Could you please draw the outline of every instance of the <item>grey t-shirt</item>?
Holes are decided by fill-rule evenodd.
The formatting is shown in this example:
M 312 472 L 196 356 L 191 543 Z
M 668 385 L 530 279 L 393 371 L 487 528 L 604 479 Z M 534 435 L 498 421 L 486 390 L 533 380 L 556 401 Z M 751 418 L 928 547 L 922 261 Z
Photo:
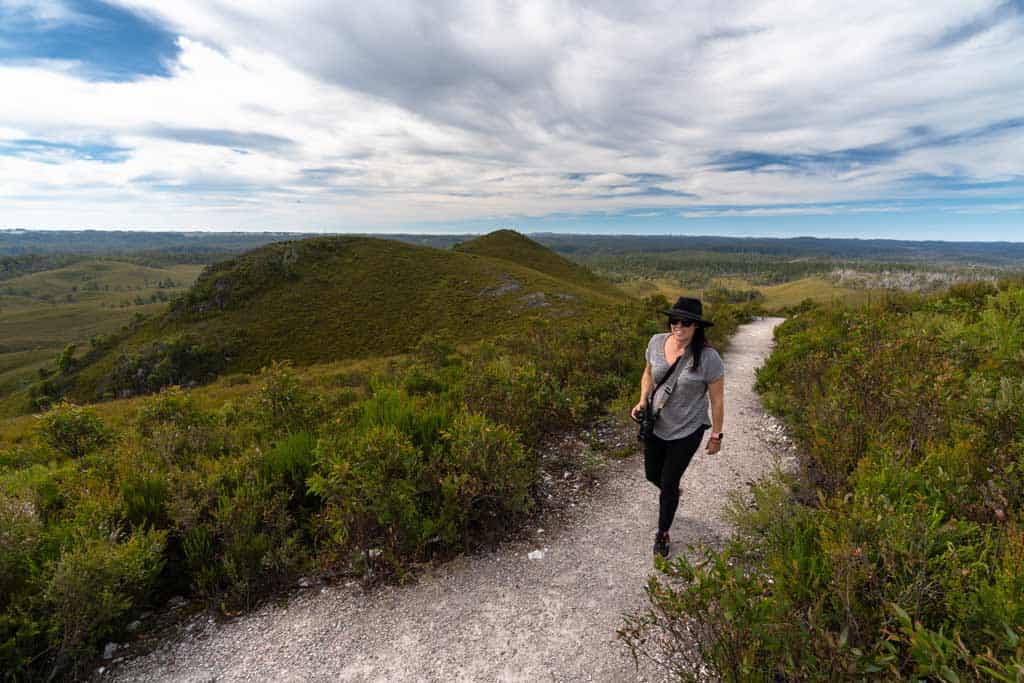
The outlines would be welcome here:
M 686 437 L 702 426 L 710 426 L 708 411 L 707 384 L 724 377 L 724 366 L 718 351 L 706 346 L 701 354 L 700 366 L 695 372 L 692 367 L 692 357 L 687 353 L 680 362 L 684 366 L 678 369 L 675 389 L 668 398 L 655 425 L 654 434 L 664 440 L 673 440 Z M 668 332 L 653 335 L 647 347 L 646 358 L 652 369 L 653 388 L 666 374 L 670 366 L 666 359 L 664 350 Z

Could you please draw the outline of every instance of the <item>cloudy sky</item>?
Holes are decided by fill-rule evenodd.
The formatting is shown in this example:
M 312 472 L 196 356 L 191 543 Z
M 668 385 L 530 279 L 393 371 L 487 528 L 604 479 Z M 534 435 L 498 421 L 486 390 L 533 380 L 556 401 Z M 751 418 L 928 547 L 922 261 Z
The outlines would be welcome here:
M 248 230 L 477 232 L 505 226 L 531 232 L 861 236 L 919 239 L 1024 239 L 1024 1 L 711 1 L 624 3 L 618 0 L 509 2 L 435 0 L 368 2 L 229 0 L 0 0 L 0 227 Z

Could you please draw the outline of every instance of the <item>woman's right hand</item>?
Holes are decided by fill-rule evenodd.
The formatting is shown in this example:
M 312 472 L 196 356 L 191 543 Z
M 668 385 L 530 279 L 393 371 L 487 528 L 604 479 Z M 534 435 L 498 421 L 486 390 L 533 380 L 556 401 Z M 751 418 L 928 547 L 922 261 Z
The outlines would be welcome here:
M 638 413 L 646 408 L 646 401 L 642 400 L 632 408 L 630 412 L 631 416 L 634 420 L 638 420 Z

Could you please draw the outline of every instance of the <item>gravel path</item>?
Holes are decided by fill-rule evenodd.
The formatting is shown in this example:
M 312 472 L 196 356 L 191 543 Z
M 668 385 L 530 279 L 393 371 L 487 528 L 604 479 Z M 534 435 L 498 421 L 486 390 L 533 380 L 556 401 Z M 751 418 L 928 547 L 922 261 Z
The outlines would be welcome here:
M 661 680 L 660 671 L 636 670 L 624 646 L 615 638 L 624 613 L 644 607 L 643 587 L 652 570 L 651 547 L 657 516 L 656 490 L 644 479 L 639 455 L 609 465 L 593 494 L 586 496 L 557 530 L 533 530 L 533 539 L 510 542 L 492 552 L 463 558 L 439 567 L 413 585 L 364 591 L 356 584 L 311 588 L 289 599 L 286 605 L 270 605 L 227 624 L 200 616 L 181 628 L 179 635 L 150 654 L 98 673 L 99 680 L 144 681 L 586 681 Z M 699 541 L 714 544 L 730 532 L 721 514 L 729 493 L 768 473 L 780 438 L 778 425 L 765 415 L 753 390 L 754 372 L 767 355 L 778 318 L 766 318 L 739 328 L 726 357 L 726 438 L 720 455 L 697 455 L 683 478 L 681 502 L 672 531 L 674 550 Z M 529 553 L 540 550 L 543 558 L 530 560 Z

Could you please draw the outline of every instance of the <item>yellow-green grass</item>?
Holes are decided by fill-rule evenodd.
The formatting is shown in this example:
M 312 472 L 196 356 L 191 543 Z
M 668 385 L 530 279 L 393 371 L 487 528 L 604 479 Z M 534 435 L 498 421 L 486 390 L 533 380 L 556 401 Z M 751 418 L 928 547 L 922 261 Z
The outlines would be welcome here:
M 591 314 L 596 308 L 621 305 L 629 299 L 615 288 L 592 288 L 590 279 L 572 270 L 560 278 L 496 256 L 435 249 L 382 239 L 336 236 L 284 242 L 267 246 L 208 268 L 178 307 L 141 327 L 129 340 L 82 373 L 72 395 L 81 400 L 93 400 L 123 349 L 140 348 L 175 335 L 189 334 L 209 344 L 233 340 L 226 372 L 251 372 L 276 360 L 290 360 L 300 365 L 400 353 L 414 347 L 425 334 L 437 334 L 457 344 L 520 329 L 528 319 L 554 319 Z
M 660 295 L 673 302 L 677 297 L 684 295 L 683 289 L 676 280 L 669 278 L 635 278 L 619 283 L 618 287 L 627 294 L 633 297 L 642 298 Z
M 55 351 L 51 348 L 36 349 L 0 354 L 0 396 L 7 396 L 23 388 L 38 376 L 38 370 L 52 366 L 54 361 Z M 0 400 L 0 415 L 9 414 L 2 408 L 2 400 Z
M 120 261 L 98 260 L 81 262 L 70 266 L 26 275 L 0 282 L 0 310 L 34 305 L 37 300 L 47 296 L 57 302 L 66 301 L 69 295 L 77 302 L 103 302 L 114 305 L 142 294 L 149 295 L 159 290 L 159 283 L 176 283 L 171 287 L 164 287 L 166 291 L 185 289 L 192 284 L 203 268 L 199 265 L 177 265 L 164 268 L 153 268 Z
M 161 303 L 140 305 L 123 308 L 104 308 L 91 303 L 52 305 L 42 304 L 34 308 L 0 314 L 0 349 L 8 352 L 45 348 L 61 348 L 66 342 L 85 341 L 98 334 L 107 334 L 119 329 L 137 313 L 151 314 L 162 310 L 167 305 Z
M 734 290 L 747 290 L 756 289 L 765 297 L 761 302 L 766 309 L 775 310 L 796 305 L 807 299 L 817 302 L 828 302 L 837 300 L 855 304 L 864 301 L 868 296 L 866 290 L 838 287 L 824 277 L 807 277 L 776 285 L 754 285 L 748 281 L 740 278 L 714 278 L 715 284 Z
M 51 367 L 55 358 L 67 344 L 74 343 L 83 351 L 92 337 L 117 333 L 138 314 L 155 315 L 165 310 L 166 302 L 135 304 L 136 297 L 148 303 L 155 295 L 175 296 L 190 286 L 202 270 L 202 265 L 181 265 L 164 268 L 152 268 L 119 261 L 98 260 L 78 263 L 68 267 L 36 273 L 0 282 L 0 415 L 13 414 L 24 410 L 25 396 L 13 396 L 38 378 L 38 370 Z
M 733 290 L 758 290 L 763 296 L 761 303 L 767 310 L 776 310 L 795 305 L 807 299 L 817 302 L 827 302 L 835 300 L 856 304 L 866 301 L 869 296 L 869 290 L 838 287 L 824 277 L 808 277 L 776 285 L 756 285 L 742 278 L 724 277 L 716 277 L 711 280 L 711 286 L 723 287 Z M 647 297 L 660 294 L 670 301 L 680 296 L 703 296 L 704 288 L 685 288 L 671 278 L 638 279 L 627 280 L 619 286 L 622 290 L 634 297 Z
M 24 393 L 28 386 L 37 380 L 40 369 L 53 369 L 56 358 L 68 343 L 77 345 L 80 355 L 88 346 L 89 340 L 95 336 L 116 333 L 138 313 L 155 314 L 163 310 L 166 304 L 150 304 L 125 308 L 108 308 L 85 304 L 51 306 L 42 303 L 36 310 L 22 311 L 12 314 L 0 315 L 0 351 L 0 379 L 0 415 L 18 414 L 25 409 L 27 399 Z

